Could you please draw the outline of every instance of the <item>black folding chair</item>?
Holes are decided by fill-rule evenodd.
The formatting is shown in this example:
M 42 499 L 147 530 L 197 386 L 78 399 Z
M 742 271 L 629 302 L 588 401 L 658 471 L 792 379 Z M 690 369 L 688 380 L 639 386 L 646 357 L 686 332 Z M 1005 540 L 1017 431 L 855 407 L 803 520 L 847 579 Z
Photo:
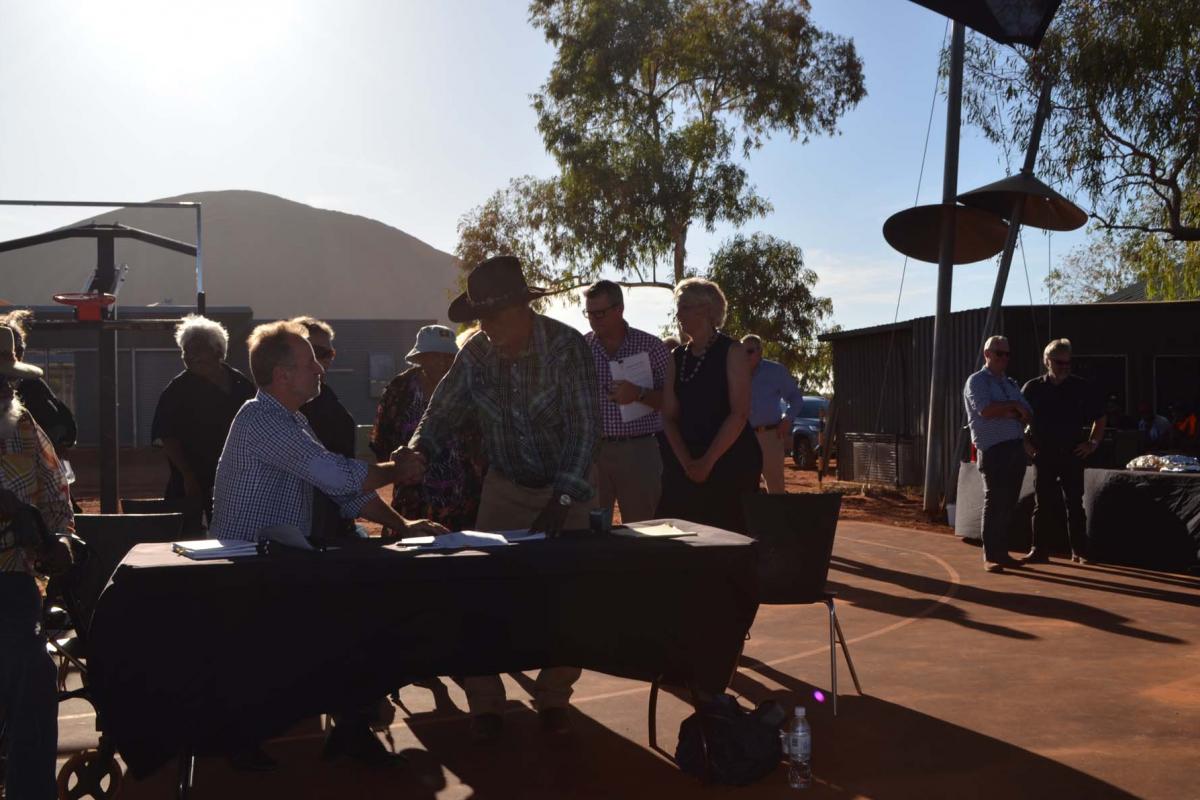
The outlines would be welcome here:
M 825 589 L 842 497 L 841 493 L 797 493 L 779 495 L 757 494 L 744 496 L 743 504 L 748 536 L 760 542 L 760 604 L 822 604 L 828 607 L 832 705 L 835 716 L 837 712 L 837 645 L 840 645 L 858 693 L 863 694 L 836 611 L 836 594 Z

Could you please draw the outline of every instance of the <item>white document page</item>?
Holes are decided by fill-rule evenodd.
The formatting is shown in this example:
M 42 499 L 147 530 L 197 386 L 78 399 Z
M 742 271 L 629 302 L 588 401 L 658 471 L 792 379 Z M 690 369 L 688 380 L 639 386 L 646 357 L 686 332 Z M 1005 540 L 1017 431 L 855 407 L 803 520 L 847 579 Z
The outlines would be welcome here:
M 609 362 L 610 370 L 613 381 L 624 380 L 640 387 L 652 388 L 654 384 L 653 375 L 648 354 L 642 351 L 626 358 Z M 619 406 L 622 422 L 631 422 L 653 412 L 653 408 L 643 403 L 635 402 Z

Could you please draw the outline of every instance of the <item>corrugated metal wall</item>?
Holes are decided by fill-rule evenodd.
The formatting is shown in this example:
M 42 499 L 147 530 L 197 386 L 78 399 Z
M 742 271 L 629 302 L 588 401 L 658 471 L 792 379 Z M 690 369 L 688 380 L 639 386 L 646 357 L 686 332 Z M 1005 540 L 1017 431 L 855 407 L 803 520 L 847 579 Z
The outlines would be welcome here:
M 1120 396 L 1129 414 L 1141 400 L 1153 401 L 1159 410 L 1172 399 L 1159 398 L 1153 366 L 1156 354 L 1200 355 L 1200 301 L 1179 302 L 1123 303 L 1057 306 L 1013 306 L 1002 308 L 998 333 L 1008 336 L 1013 354 L 1008 374 L 1022 384 L 1042 373 L 1041 352 L 1050 338 L 1070 337 L 1076 356 L 1125 356 L 1127 367 L 1124 387 L 1104 387 Z M 933 317 L 924 317 L 890 326 L 833 334 L 834 396 L 837 432 L 898 434 L 916 436 L 922 477 L 932 364 Z M 967 377 L 980 366 L 986 309 L 974 309 L 950 314 L 947 329 L 949 367 L 943 428 L 947 432 L 940 452 L 946 481 L 955 473 L 957 433 L 966 422 L 961 393 Z M 852 454 L 839 451 L 838 478 L 850 479 L 853 474 Z

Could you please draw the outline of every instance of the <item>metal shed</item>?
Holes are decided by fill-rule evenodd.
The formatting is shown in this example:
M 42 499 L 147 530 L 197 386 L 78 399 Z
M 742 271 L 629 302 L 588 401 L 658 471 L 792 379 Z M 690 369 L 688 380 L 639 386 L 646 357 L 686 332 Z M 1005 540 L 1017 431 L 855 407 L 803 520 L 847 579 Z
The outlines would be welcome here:
M 997 332 L 1009 337 L 1013 353 L 1010 373 L 1020 384 L 1041 374 L 1041 351 L 1051 338 L 1068 338 L 1073 342 L 1075 372 L 1096 381 L 1105 395 L 1116 395 L 1125 412 L 1133 415 L 1139 402 L 1148 401 L 1161 413 L 1170 403 L 1195 405 L 1200 398 L 1200 301 L 1172 302 L 1119 302 L 1053 306 L 1003 306 Z M 915 458 L 914 464 L 897 465 L 892 482 L 900 483 L 901 475 L 922 475 L 932 354 L 933 317 L 923 317 L 894 324 L 827 334 L 820 338 L 833 344 L 834 423 L 839 440 L 838 478 L 855 481 L 866 465 L 855 466 L 854 452 L 867 453 L 869 448 L 853 446 L 857 434 L 882 434 L 899 443 L 892 452 L 903 451 L 901 458 Z M 966 422 L 960 393 L 968 376 L 979 368 L 987 309 L 970 309 L 950 314 L 948 334 L 950 355 L 942 464 L 947 486 L 956 472 L 956 433 Z

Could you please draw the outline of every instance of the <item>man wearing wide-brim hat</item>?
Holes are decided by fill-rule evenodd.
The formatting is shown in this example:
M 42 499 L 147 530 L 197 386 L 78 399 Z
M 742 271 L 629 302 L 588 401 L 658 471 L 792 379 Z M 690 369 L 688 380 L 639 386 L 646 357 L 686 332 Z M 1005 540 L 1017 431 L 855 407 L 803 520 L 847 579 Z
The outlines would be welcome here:
M 60 572 L 70 566 L 70 548 L 60 537 L 75 532 L 68 485 L 51 442 L 15 396 L 14 382 L 41 376 L 43 371 L 16 358 L 13 330 L 0 325 L 0 727 L 8 738 L 6 796 L 12 798 L 56 798 L 57 708 L 56 669 L 46 651 L 40 624 L 43 601 L 34 575 Z
M 555 535 L 564 529 L 587 529 L 589 510 L 595 505 L 592 464 L 599 427 L 596 381 L 591 353 L 582 335 L 569 326 L 534 312 L 528 303 L 546 292 L 527 286 L 518 258 L 501 255 L 481 262 L 469 273 L 466 290 L 449 306 L 448 317 L 456 323 L 479 319 L 481 333 L 469 339 L 436 390 L 409 445 L 433 457 L 463 423 L 473 417 L 482 433 L 490 470 L 484 482 L 476 525 L 483 530 L 532 529 Z M 538 675 L 533 700 L 546 730 L 559 734 L 567 730 L 567 708 L 573 685 L 580 675 L 579 668 L 548 668 Z M 468 677 L 464 683 L 473 717 L 473 734 L 477 740 L 490 741 L 499 737 L 505 695 L 500 676 Z

